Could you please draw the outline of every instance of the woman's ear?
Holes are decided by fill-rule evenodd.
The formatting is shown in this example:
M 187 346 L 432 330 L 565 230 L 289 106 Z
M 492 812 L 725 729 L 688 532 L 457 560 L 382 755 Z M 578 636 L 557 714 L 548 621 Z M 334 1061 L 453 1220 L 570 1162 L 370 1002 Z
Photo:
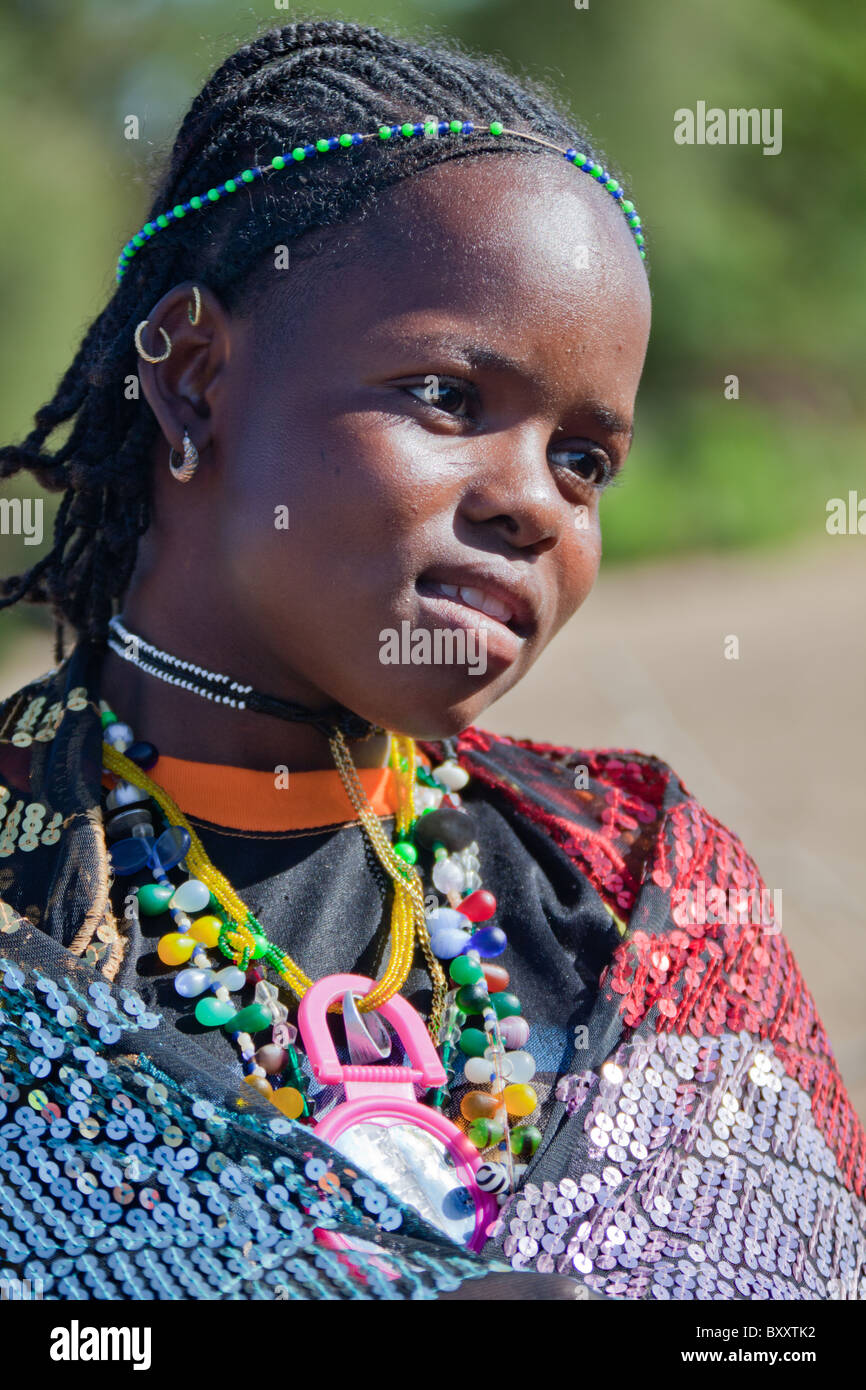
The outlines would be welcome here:
M 167 352 L 166 334 L 170 342 L 170 350 L 163 361 L 152 363 L 139 356 L 138 371 L 142 390 L 170 447 L 180 451 L 185 430 L 200 454 L 211 441 L 210 418 L 215 395 L 220 389 L 230 350 L 230 315 L 215 294 L 204 285 L 188 282 L 176 286 L 167 292 L 153 308 L 137 339 L 147 353 L 155 357 Z

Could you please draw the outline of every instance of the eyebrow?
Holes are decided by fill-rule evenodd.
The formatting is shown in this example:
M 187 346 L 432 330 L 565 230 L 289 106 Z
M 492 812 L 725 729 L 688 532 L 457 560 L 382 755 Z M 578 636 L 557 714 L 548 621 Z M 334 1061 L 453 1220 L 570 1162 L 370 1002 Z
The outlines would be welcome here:
M 435 334 L 400 337 L 399 341 L 406 347 L 444 351 L 464 361 L 472 368 L 514 372 L 528 378 L 543 391 L 544 384 L 541 378 L 527 369 L 526 364 L 507 354 L 477 342 L 457 336 Z M 581 402 L 580 411 L 588 415 L 599 425 L 610 433 L 623 436 L 628 440 L 632 439 L 635 426 L 616 411 L 602 402 L 591 399 Z

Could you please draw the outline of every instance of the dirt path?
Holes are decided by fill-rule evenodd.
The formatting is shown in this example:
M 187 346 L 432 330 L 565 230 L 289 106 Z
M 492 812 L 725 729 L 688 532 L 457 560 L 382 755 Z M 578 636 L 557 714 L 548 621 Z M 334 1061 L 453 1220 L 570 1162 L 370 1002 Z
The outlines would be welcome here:
M 782 889 L 783 927 L 819 1007 L 856 1107 L 866 1117 L 866 859 L 862 847 L 866 818 L 866 730 L 863 725 L 866 684 L 866 541 L 843 535 L 809 549 L 769 555 L 735 555 L 640 566 L 604 573 L 593 595 L 517 689 L 488 711 L 480 723 L 497 731 L 581 746 L 623 746 L 654 753 L 667 760 L 708 809 L 741 837 L 771 889 Z M 0 695 L 53 665 L 50 638 L 24 641 L 2 664 Z M 739 659 L 725 659 L 724 642 L 731 634 L 739 639 Z

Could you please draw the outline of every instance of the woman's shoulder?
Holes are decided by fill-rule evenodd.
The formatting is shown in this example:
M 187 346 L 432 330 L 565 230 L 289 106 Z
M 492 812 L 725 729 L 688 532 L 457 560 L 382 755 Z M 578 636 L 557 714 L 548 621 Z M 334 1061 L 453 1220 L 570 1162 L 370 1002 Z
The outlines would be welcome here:
M 630 748 L 582 748 L 505 735 L 471 726 L 451 740 L 420 745 L 435 763 L 451 755 L 502 805 L 545 830 L 563 848 L 581 872 L 588 875 L 618 913 L 629 914 L 643 885 L 651 882 L 668 894 L 693 887 L 694 880 L 717 873 L 724 879 L 729 871 L 735 882 L 759 891 L 763 887 L 758 868 L 735 832 L 720 821 L 693 795 L 675 770 L 661 757 Z

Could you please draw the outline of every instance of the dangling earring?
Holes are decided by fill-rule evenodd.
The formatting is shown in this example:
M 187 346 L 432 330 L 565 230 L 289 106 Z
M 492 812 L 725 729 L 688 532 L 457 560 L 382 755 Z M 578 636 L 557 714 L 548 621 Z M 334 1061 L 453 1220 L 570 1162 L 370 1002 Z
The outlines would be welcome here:
M 142 332 L 148 323 L 148 319 L 139 322 L 135 330 L 134 339 L 136 350 L 142 359 L 152 364 L 156 364 L 167 360 L 170 355 L 172 348 L 171 340 L 165 328 L 161 327 L 157 330 L 161 333 L 167 349 L 161 356 L 151 355 L 142 347 L 141 336 Z
M 199 290 L 197 286 L 193 286 L 192 292 L 194 300 L 194 305 L 188 305 L 188 317 L 192 326 L 196 326 L 199 322 L 201 311 L 201 298 Z
M 177 455 L 174 449 L 170 448 L 169 463 L 172 476 L 179 482 L 188 482 L 193 476 L 198 466 L 199 460 L 199 453 L 190 438 L 188 432 L 184 429 L 183 444 L 183 462 L 179 464 L 175 462 Z

